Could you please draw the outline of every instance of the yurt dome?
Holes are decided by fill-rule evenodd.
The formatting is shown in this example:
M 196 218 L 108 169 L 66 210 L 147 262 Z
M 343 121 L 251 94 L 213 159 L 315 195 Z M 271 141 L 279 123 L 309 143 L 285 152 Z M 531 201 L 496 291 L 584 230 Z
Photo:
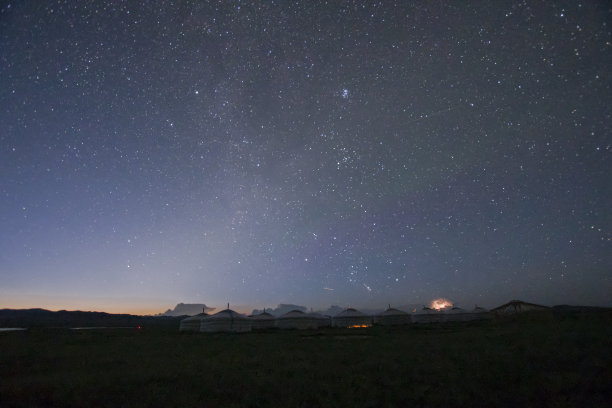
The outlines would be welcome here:
M 548 311 L 551 309 L 549 307 L 525 302 L 518 300 L 513 300 L 505 304 L 497 307 L 490 311 L 498 315 L 508 315 L 532 311 Z
M 327 327 L 331 327 L 331 317 L 329 316 L 323 315 L 319 313 L 313 312 L 306 314 L 316 320 L 318 329 L 319 328 Z
M 200 328 L 201 320 L 209 315 L 206 313 L 200 313 L 200 314 L 188 317 L 180 321 L 179 332 L 199 332 Z
M 482 307 L 476 306 L 475 307 L 469 314 L 469 319 L 467 320 L 484 320 L 491 319 L 492 317 L 491 313 L 486 309 Z
M 388 326 L 399 325 L 406 325 L 412 323 L 411 315 L 409 313 L 393 308 L 389 307 L 389 308 L 376 316 L 375 320 L 376 324 Z
M 413 323 L 431 323 L 440 322 L 444 319 L 444 314 L 438 310 L 432 309 L 428 307 L 423 307 L 423 309 L 416 313 L 411 316 Z
M 465 321 L 469 320 L 469 313 L 465 310 L 459 307 L 454 306 L 450 310 L 446 310 L 443 315 L 444 315 L 444 320 L 447 321 Z
M 258 314 L 248 316 L 251 320 L 252 329 L 257 330 L 268 329 L 276 327 L 275 317 L 269 313 L 265 312 Z
M 333 317 L 332 322 L 334 327 L 368 327 L 372 325 L 372 318 L 357 310 L 352 308 L 348 308 Z
M 252 320 L 246 316 L 238 313 L 230 309 L 227 309 L 206 317 L 201 320 L 200 329 L 201 332 L 244 332 L 251 331 L 252 327 Z
M 283 329 L 316 329 L 319 327 L 317 319 L 309 314 L 303 312 L 299 310 L 293 310 L 286 313 L 276 319 L 276 326 Z

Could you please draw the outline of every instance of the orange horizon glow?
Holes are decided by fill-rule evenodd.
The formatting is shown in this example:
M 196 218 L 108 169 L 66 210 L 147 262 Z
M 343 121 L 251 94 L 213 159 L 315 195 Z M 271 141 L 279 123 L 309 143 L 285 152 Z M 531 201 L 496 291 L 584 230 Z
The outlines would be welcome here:
M 145 307 L 141 307 L 101 306 L 79 305 L 37 304 L 9 304 L 11 305 L 2 304 L 0 309 L 27 310 L 28 309 L 41 309 L 54 312 L 61 311 L 71 311 L 92 312 L 96 312 L 112 314 L 124 314 L 144 316 L 164 313 L 168 308 L 161 310 L 159 308 Z
M 3 295 L 2 303 L 0 303 L 0 309 L 4 308 L 9 309 L 31 309 L 38 308 L 53 311 L 65 310 L 69 311 L 102 312 L 112 314 L 153 315 L 164 312 L 174 307 L 176 303 L 172 304 L 160 299 L 139 299 L 100 297 L 62 296 L 58 296 L 39 294 L 29 294 L 25 296 L 18 296 L 14 294 Z
M 112 314 L 126 314 L 143 316 L 160 314 L 165 312 L 169 309 L 173 309 L 179 302 L 173 300 L 157 299 L 136 299 L 114 298 L 86 298 L 67 296 L 32 295 L 28 296 L 18 296 L 12 294 L 8 295 L 2 295 L 2 303 L 0 303 L 0 309 L 43 309 L 51 311 L 59 311 L 64 310 L 69 311 L 100 312 Z M 250 305 L 230 305 L 231 309 L 244 314 L 250 314 L 254 307 Z M 226 309 L 226 304 L 221 305 L 213 305 L 214 309 L 213 313 Z M 205 303 L 203 302 L 192 302 L 195 303 Z

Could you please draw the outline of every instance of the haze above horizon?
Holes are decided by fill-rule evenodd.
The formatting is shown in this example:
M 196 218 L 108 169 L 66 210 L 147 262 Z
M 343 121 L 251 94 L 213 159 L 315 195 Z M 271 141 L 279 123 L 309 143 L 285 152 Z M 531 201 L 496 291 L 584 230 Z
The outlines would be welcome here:
M 612 306 L 612 182 L 611 5 L 607 2 L 481 3 L 339 2 L 212 2 L 160 3 L 154 8 L 135 3 L 61 1 L 4 3 L 0 9 L 0 306 L 160 313 L 178 303 L 234 304 L 258 308 L 290 303 L 321 309 L 333 305 L 375 308 L 393 304 L 427 304 L 440 296 L 464 307 L 493 307 L 515 298 L 535 303 Z

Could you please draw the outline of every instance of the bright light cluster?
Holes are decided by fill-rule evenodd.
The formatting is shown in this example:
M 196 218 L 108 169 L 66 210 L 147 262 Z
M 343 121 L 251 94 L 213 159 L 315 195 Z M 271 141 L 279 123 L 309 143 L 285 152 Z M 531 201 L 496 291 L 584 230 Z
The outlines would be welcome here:
M 433 309 L 439 310 L 447 308 L 450 308 L 454 305 L 450 301 L 444 298 L 440 298 L 433 300 L 430 305 L 430 308 Z

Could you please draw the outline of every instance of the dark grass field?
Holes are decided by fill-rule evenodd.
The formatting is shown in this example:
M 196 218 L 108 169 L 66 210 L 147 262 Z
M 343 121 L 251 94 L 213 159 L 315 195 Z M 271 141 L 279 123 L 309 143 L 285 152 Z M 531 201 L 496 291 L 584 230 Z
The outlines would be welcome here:
M 167 329 L 117 329 L 93 331 L 72 331 L 60 329 L 41 329 L 24 332 L 0 333 L 0 406 L 151 407 L 442 407 L 612 407 L 612 321 L 609 314 L 594 314 L 580 317 L 525 316 L 519 319 L 453 325 L 311 331 L 280 331 L 240 334 L 183 334 Z

